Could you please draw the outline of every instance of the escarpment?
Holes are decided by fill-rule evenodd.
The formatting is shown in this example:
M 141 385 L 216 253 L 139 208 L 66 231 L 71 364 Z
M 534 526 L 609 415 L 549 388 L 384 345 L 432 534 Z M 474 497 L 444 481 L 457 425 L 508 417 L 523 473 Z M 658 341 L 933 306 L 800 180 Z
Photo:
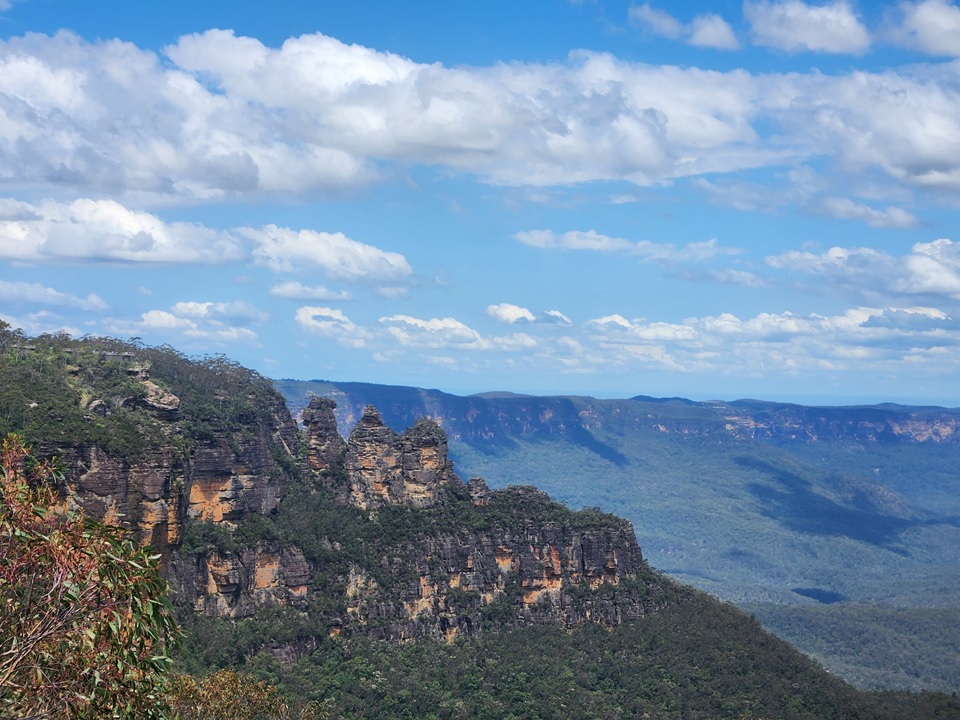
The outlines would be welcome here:
M 263 607 L 324 608 L 323 632 L 332 635 L 364 633 L 391 641 L 427 637 L 446 639 L 482 632 L 484 628 L 547 623 L 571 627 L 590 621 L 612 626 L 654 612 L 673 601 L 673 586 L 647 568 L 629 522 L 595 511 L 573 512 L 528 486 L 492 492 L 479 477 L 463 484 L 447 455 L 447 437 L 435 422 L 423 418 L 401 435 L 387 427 L 376 409 L 369 406 L 346 441 L 338 435 L 332 400 L 315 398 L 304 413 L 306 464 L 301 482 L 287 487 L 277 510 L 257 521 L 261 539 L 252 539 L 253 516 L 229 535 L 193 538 L 178 554 L 171 576 L 180 598 L 206 614 L 248 617 Z
M 97 518 L 126 524 L 135 538 L 158 549 L 176 602 L 211 617 L 249 618 L 268 608 L 285 608 L 311 617 L 313 636 L 363 634 L 393 640 L 426 637 L 446 639 L 491 628 L 548 623 L 572 627 L 589 621 L 613 625 L 651 613 L 671 602 L 675 587 L 646 567 L 629 522 L 595 511 L 573 512 L 530 487 L 491 491 L 479 477 L 463 483 L 449 459 L 446 433 L 432 419 L 420 418 L 402 434 L 390 429 L 374 406 L 366 408 L 347 440 L 339 434 L 333 401 L 315 397 L 303 413 L 304 431 L 298 431 L 281 397 L 266 379 L 223 358 L 188 359 L 168 348 L 151 348 L 103 339 L 75 341 L 58 336 L 0 353 L 0 419 L 6 431 L 22 431 L 41 457 L 57 456 L 63 468 L 61 499 Z

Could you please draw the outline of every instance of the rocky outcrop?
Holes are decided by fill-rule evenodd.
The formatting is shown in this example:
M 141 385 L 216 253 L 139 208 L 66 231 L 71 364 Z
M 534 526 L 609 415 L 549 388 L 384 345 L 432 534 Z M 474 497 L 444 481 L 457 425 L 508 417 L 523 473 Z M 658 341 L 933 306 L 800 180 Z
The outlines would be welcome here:
M 283 548 L 269 544 L 259 544 L 236 552 L 222 552 L 216 549 L 194 554 L 179 555 L 172 564 L 170 575 L 171 584 L 178 589 L 178 600 L 191 603 L 196 611 L 209 615 L 239 618 L 252 616 L 260 608 L 286 606 L 303 607 L 306 601 L 311 570 L 300 549 L 296 547 Z
M 331 469 L 342 463 L 347 444 L 338 432 L 337 421 L 334 412 L 337 406 L 336 402 L 328 398 L 313 397 L 302 413 L 302 422 L 305 430 L 309 467 L 315 471 L 323 471 Z
M 124 523 L 130 527 L 138 541 L 150 544 L 163 553 L 180 544 L 187 515 L 186 487 L 184 469 L 170 446 L 165 446 L 147 454 L 141 461 L 131 464 L 107 453 L 97 445 L 61 446 L 46 453 L 58 457 L 65 469 L 66 505 L 81 508 L 90 515 L 107 521 Z
M 463 484 L 447 456 L 447 437 L 433 420 L 422 418 L 401 435 L 387 428 L 376 408 L 368 406 L 346 442 L 337 431 L 332 400 L 314 399 L 303 414 L 312 482 L 332 490 L 333 501 L 349 506 L 365 540 L 359 552 L 349 538 L 323 537 L 321 554 L 308 561 L 296 543 L 282 548 L 263 543 L 228 553 L 212 546 L 177 561 L 174 576 L 179 595 L 202 613 L 244 618 L 261 607 L 310 605 L 321 594 L 323 604 L 340 608 L 328 618 L 328 632 L 333 635 L 361 633 L 396 641 L 422 637 L 445 639 L 481 632 L 484 628 L 543 623 L 572 627 L 590 621 L 613 626 L 657 610 L 667 601 L 645 563 L 629 522 L 599 513 L 572 513 L 532 487 L 491 491 L 480 477 Z M 387 506 L 407 509 L 411 521 L 394 511 L 388 521 L 379 516 Z
M 665 599 L 642 582 L 647 571 L 629 524 L 593 529 L 579 529 L 569 526 L 499 528 L 484 532 L 462 531 L 426 539 L 421 547 L 406 547 L 415 568 L 415 576 L 392 597 L 358 567 L 353 569 L 347 589 L 347 622 L 338 631 L 362 632 L 393 641 L 424 637 L 449 640 L 460 635 L 472 635 L 491 625 L 556 624 L 572 627 L 591 621 L 611 626 L 640 618 L 661 608 Z
M 374 509 L 385 504 L 424 508 L 434 504 L 443 483 L 460 483 L 447 456 L 448 451 L 446 435 L 433 420 L 422 418 L 401 436 L 386 426 L 378 410 L 369 405 L 344 446 L 339 435 L 333 413 L 336 404 L 329 400 L 314 399 L 304 414 L 311 469 L 326 470 L 334 466 L 331 459 L 343 455 L 342 465 L 347 485 L 339 487 L 350 504 L 362 509 Z
M 94 517 L 128 525 L 137 541 L 154 546 L 167 561 L 169 554 L 181 544 L 187 519 L 233 524 L 249 513 L 267 514 L 278 508 L 283 484 L 290 480 L 298 449 L 298 433 L 281 398 L 275 396 L 267 414 L 269 422 L 240 427 L 205 427 L 202 434 L 195 433 L 197 418 L 182 417 L 180 397 L 154 383 L 145 367 L 133 366 L 127 373 L 137 380 L 144 392 L 112 402 L 96 397 L 87 400 L 86 411 L 94 420 L 120 410 L 139 414 L 141 427 L 149 428 L 150 438 L 144 437 L 134 459 L 114 455 L 95 443 L 57 445 L 41 447 L 42 456 L 58 456 L 64 468 L 64 504 L 83 509 Z

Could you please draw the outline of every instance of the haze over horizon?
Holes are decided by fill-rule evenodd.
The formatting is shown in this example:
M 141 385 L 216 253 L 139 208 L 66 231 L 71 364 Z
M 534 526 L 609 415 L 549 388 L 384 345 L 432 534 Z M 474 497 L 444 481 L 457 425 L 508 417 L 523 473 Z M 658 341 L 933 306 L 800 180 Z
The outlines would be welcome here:
M 32 335 L 47 332 L 133 337 L 200 355 L 220 352 L 272 378 L 323 378 L 426 387 L 462 394 L 501 390 L 523 393 L 778 400 L 811 404 L 901 402 L 960 406 L 960 6 L 947 0 L 866 3 L 771 0 L 657 3 L 562 0 L 464 6 L 440 2 L 328 4 L 225 2 L 147 4 L 0 0 L 0 318 Z

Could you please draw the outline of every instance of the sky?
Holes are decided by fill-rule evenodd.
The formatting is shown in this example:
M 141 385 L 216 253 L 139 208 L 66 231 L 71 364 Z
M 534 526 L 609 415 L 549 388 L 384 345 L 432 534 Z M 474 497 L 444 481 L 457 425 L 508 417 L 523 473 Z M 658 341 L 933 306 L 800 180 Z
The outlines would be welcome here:
M 646 3 L 579 0 L 309 3 L 305 2 L 0 0 L 0 319 L 31 334 L 108 335 L 173 346 L 190 356 L 223 354 L 270 377 L 372 382 L 435 388 L 459 394 L 487 391 L 627 397 L 639 394 L 725 400 L 747 397 L 815 404 L 897 402 L 960 406 L 960 6 L 950 0 L 803 3 L 798 0 Z

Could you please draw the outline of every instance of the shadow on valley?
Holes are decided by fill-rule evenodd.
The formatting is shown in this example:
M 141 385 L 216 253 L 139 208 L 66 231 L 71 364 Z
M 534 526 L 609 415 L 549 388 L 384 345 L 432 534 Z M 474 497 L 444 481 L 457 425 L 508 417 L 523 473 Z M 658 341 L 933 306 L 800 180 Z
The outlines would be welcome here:
M 776 486 L 752 482 L 747 488 L 763 505 L 762 514 L 795 531 L 817 535 L 840 536 L 875 545 L 902 555 L 905 551 L 896 544 L 903 531 L 920 523 L 916 521 L 844 506 L 816 492 L 808 480 L 758 459 L 749 457 L 739 457 L 735 459 L 739 466 L 766 473 Z
M 798 595 L 812 599 L 822 604 L 832 604 L 844 601 L 848 599 L 842 594 L 821 588 L 810 588 L 796 587 L 791 590 Z

